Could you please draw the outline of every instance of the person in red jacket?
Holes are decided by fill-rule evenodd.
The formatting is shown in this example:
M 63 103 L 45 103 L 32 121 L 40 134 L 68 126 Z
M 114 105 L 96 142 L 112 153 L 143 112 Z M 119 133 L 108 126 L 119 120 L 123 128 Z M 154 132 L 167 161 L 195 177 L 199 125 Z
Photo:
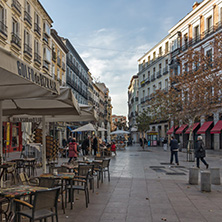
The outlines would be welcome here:
M 117 155 L 116 152 L 116 146 L 114 142 L 112 142 L 111 147 L 111 152 L 114 152 L 115 156 Z
M 74 137 L 69 144 L 69 158 L 70 158 L 68 162 L 69 163 L 70 163 L 72 159 L 76 160 L 78 155 L 77 146 L 76 140 Z

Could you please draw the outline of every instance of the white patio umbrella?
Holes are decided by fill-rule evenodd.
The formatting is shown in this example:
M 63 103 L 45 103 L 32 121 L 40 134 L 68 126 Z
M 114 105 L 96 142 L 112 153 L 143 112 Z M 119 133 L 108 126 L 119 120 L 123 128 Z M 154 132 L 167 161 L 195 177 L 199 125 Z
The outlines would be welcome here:
M 92 131 L 96 131 L 95 127 L 90 123 L 87 124 L 76 129 L 71 131 L 72 132 L 83 132 Z
M 108 130 L 104 129 L 106 128 L 98 127 L 98 131 L 100 132 L 104 132 Z
M 0 147 L 1 163 L 3 155 L 2 138 L 2 123 L 3 109 L 6 109 L 5 104 L 9 104 L 11 101 L 13 104 L 15 99 L 28 98 L 43 96 L 48 93 L 57 95 L 59 92 L 59 87 L 57 82 L 50 77 L 45 75 L 41 73 L 37 70 L 27 64 L 16 57 L 11 53 L 1 48 L 0 49 L 0 108 Z
M 130 134 L 130 132 L 122 130 L 118 130 L 111 132 L 110 135 L 115 135 L 126 134 Z
M 16 99 L 12 101 L 9 100 L 3 101 L 3 115 L 8 117 L 9 116 L 13 116 L 13 121 L 18 121 L 18 122 L 22 121 L 27 122 L 25 118 L 23 121 L 24 116 L 20 116 L 23 114 L 27 114 L 26 118 L 27 117 L 37 117 L 36 115 L 42 117 L 42 124 L 43 146 L 42 158 L 43 164 L 43 172 L 46 173 L 46 138 L 45 140 L 46 131 L 45 127 L 46 123 L 46 116 L 49 115 L 55 115 L 53 116 L 60 115 L 79 115 L 80 109 L 76 100 L 70 88 L 60 88 L 60 95 L 53 95 L 50 93 L 44 95 L 46 96 L 41 97 L 22 99 Z

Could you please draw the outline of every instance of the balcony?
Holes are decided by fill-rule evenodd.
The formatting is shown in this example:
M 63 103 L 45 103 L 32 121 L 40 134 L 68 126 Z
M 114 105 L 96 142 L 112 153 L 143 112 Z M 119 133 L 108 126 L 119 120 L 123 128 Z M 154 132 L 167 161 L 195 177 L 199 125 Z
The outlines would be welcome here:
M 66 63 L 62 62 L 62 70 L 65 71 L 65 64 Z
M 48 61 L 44 59 L 43 62 L 43 69 L 48 72 L 49 70 L 49 62 Z
M 7 38 L 7 27 L 1 20 L 0 23 L 0 37 L 2 37 L 5 41 Z
M 31 26 L 32 28 L 32 18 L 30 14 L 26 11 L 24 11 L 24 20 L 30 28 Z
M 140 85 L 142 86 L 140 87 L 144 87 L 145 85 L 145 80 L 141 81 Z
M 22 49 L 21 48 L 21 40 L 18 36 L 17 34 L 13 33 L 12 34 L 11 39 L 11 43 L 12 47 L 13 47 L 18 50 Z
M 155 79 L 155 72 L 152 76 L 151 74 L 151 81 L 155 81 L 156 77 Z
M 53 49 L 52 51 L 52 59 L 55 63 L 56 61 L 56 53 Z
M 41 34 L 41 29 L 39 25 L 40 24 L 35 23 L 34 26 L 34 31 L 40 38 Z
M 61 60 L 59 56 L 57 56 L 57 64 L 60 68 L 61 66 Z
M 43 35 L 43 41 L 47 44 L 49 44 L 49 38 L 47 34 L 45 32 Z
M 34 56 L 34 61 L 36 65 L 40 66 L 41 64 L 41 56 L 37 53 L 35 51 Z
M 157 78 L 161 78 L 162 76 L 161 70 L 160 69 L 157 73 Z
M 24 44 L 24 56 L 25 56 L 29 59 L 33 58 L 32 57 L 32 49 L 28 44 Z
M 163 75 L 166 75 L 168 72 L 168 67 L 164 67 L 166 68 L 163 68 Z
M 20 17 L 21 13 L 21 7 L 22 9 L 21 5 L 18 0 L 12 0 L 12 2 L 11 7 L 13 11 L 14 9 L 14 12 L 18 14 Z

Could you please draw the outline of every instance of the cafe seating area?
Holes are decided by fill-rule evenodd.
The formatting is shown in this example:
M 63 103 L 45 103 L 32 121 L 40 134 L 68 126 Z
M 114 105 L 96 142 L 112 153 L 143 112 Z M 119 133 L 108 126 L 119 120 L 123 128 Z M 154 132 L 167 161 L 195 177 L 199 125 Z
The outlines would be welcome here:
M 85 199 L 85 206 L 86 208 L 90 207 L 90 195 L 95 192 L 95 189 L 99 189 L 105 178 L 108 176 L 108 181 L 110 181 L 109 163 L 111 159 L 104 156 L 92 158 L 80 157 L 76 160 L 69 163 L 67 162 L 58 163 L 53 165 L 47 166 L 47 173 L 42 173 L 38 168 L 38 174 L 35 163 L 34 158 L 24 159 L 23 158 L 13 159 L 0 165 L 1 170 L 1 178 L 0 199 L 1 218 L 6 221 L 23 221 L 19 218 L 26 218 L 40 220 L 50 217 L 54 217 L 56 222 L 58 219 L 58 208 L 61 209 L 64 215 L 67 209 L 72 210 L 75 206 L 76 194 L 83 193 L 80 197 Z M 41 211 L 38 210 L 38 204 L 42 205 L 45 210 Z M 48 211 L 49 207 L 54 208 L 54 211 Z M 47 201 L 44 200 L 47 196 Z M 50 199 L 55 201 L 48 201 Z

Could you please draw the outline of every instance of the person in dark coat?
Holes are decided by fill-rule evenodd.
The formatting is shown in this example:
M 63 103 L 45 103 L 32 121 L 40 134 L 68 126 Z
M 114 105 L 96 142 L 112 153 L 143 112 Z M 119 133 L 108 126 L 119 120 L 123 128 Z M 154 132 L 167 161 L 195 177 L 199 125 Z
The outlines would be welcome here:
M 174 136 L 171 137 L 170 145 L 171 151 L 171 155 L 170 164 L 173 164 L 173 156 L 175 156 L 175 161 L 177 165 L 179 165 L 178 156 L 178 154 L 179 148 L 177 139 L 174 138 Z
M 82 143 L 81 148 L 82 148 L 83 156 L 88 155 L 89 141 L 89 139 L 87 138 L 85 138 Z
M 94 155 L 96 155 L 98 146 L 98 141 L 96 137 L 96 135 L 93 140 L 92 148 L 94 151 Z
M 195 151 L 196 165 L 198 169 L 200 166 L 200 159 L 203 162 L 206 167 L 207 170 L 209 166 L 209 164 L 205 161 L 204 157 L 206 156 L 205 148 L 204 144 L 202 140 L 202 136 L 198 136 L 197 141 L 195 148 Z

